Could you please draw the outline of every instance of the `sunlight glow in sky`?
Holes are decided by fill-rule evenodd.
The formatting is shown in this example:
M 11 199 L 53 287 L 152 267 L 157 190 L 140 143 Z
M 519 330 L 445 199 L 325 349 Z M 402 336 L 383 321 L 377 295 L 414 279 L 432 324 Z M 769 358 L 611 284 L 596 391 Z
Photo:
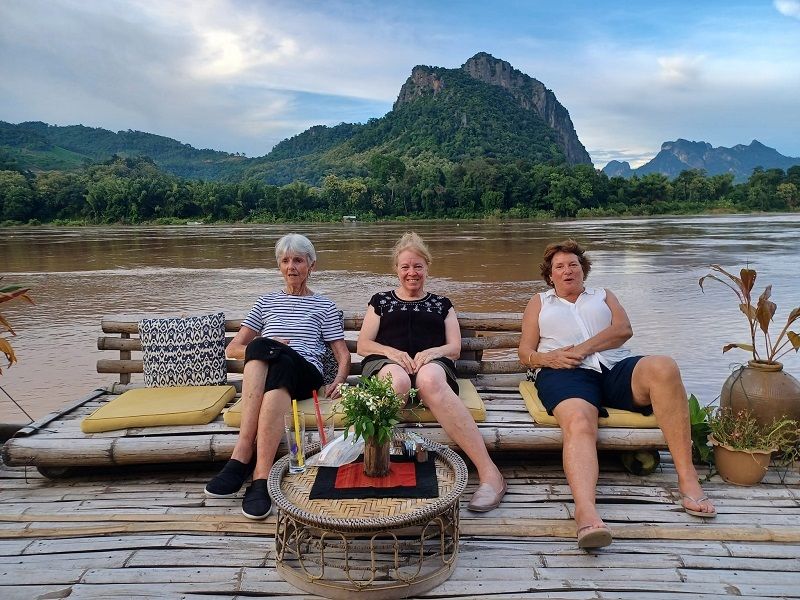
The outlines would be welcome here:
M 0 4 L 0 121 L 38 120 L 60 125 L 79 124 L 115 130 L 135 129 L 172 137 L 194 146 L 261 156 L 279 141 L 313 125 L 358 122 L 386 115 L 414 65 L 422 64 L 456 68 L 479 51 L 486 51 L 543 82 L 569 111 L 580 138 L 599 168 L 612 159 L 629 160 L 636 166 L 656 155 L 662 142 L 684 138 L 726 147 L 758 140 L 786 155 L 800 156 L 800 120 L 797 116 L 800 78 L 800 0 L 682 0 L 658 3 L 627 1 L 520 2 L 391 1 L 186 0 L 3 0 Z

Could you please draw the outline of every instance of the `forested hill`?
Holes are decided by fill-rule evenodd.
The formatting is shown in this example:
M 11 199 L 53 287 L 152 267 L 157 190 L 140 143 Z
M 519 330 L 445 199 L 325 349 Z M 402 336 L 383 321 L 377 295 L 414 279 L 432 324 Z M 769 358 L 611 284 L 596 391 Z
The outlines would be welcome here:
M 393 156 L 412 166 L 428 163 L 446 167 L 471 159 L 486 158 L 506 162 L 520 160 L 551 164 L 592 164 L 589 156 L 576 134 L 567 110 L 543 84 L 486 53 L 479 53 L 457 69 L 423 66 L 416 66 L 400 91 L 392 111 L 363 125 L 342 124 L 334 127 L 314 127 L 278 144 L 265 158 L 253 160 L 246 173 L 270 183 L 283 184 L 296 180 L 318 185 L 323 175 L 329 173 L 345 176 L 366 175 L 372 157 L 377 154 Z
M 0 121 L 0 148 L 21 167 L 34 171 L 69 170 L 79 168 L 88 163 L 108 160 L 113 155 L 126 157 L 147 156 L 167 172 L 183 177 L 195 179 L 235 179 L 240 175 L 247 160 L 242 156 L 209 149 L 201 150 L 167 137 L 133 130 L 114 132 L 100 128 L 86 127 L 82 125 L 56 126 L 40 122 L 26 122 L 15 124 Z

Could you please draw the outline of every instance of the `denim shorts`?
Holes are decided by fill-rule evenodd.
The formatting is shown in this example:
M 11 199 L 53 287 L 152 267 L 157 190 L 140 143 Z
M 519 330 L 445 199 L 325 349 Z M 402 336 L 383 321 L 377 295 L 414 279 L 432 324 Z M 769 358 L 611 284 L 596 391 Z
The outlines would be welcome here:
M 563 369 L 541 368 L 535 377 L 535 383 L 540 400 L 549 414 L 553 415 L 553 410 L 561 401 L 571 398 L 580 398 L 595 406 L 602 417 L 609 416 L 605 408 L 616 408 L 648 415 L 652 414 L 652 406 L 638 406 L 634 404 L 631 382 L 634 368 L 642 356 L 633 356 L 624 359 L 609 369 L 601 365 L 602 373 L 588 368 Z

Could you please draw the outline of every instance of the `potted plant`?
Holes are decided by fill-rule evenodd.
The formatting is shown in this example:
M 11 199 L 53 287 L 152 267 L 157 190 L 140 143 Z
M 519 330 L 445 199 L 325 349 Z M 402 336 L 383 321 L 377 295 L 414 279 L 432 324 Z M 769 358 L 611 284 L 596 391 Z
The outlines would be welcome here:
M 757 276 L 755 269 L 743 268 L 738 277 L 728 272 L 719 265 L 713 264 L 710 268 L 714 272 L 699 279 L 701 290 L 706 279 L 718 281 L 733 291 L 739 302 L 739 307 L 749 325 L 750 343 L 729 343 L 723 346 L 723 352 L 736 348 L 749 352 L 752 357 L 746 366 L 742 366 L 733 371 L 724 384 L 720 398 L 720 406 L 732 408 L 736 412 L 743 410 L 750 410 L 762 424 L 769 424 L 784 416 L 800 421 L 800 382 L 784 371 L 779 359 L 789 352 L 800 350 L 800 335 L 789 328 L 800 316 L 800 306 L 790 312 L 785 325 L 777 335 L 773 336 L 769 329 L 778 306 L 770 300 L 772 286 L 768 284 L 754 305 L 751 296 Z
M 768 469 L 773 453 L 777 453 L 780 460 L 793 461 L 797 453 L 798 422 L 792 419 L 780 418 L 766 425 L 759 422 L 751 411 L 745 410 L 736 411 L 728 407 L 719 407 L 709 413 L 708 422 L 710 433 L 708 439 L 713 448 L 714 462 L 717 471 L 725 481 L 739 485 L 754 485 L 762 480 Z
M 377 376 L 362 377 L 358 385 L 342 384 L 340 388 L 341 397 L 338 403 L 338 412 L 344 413 L 344 421 L 346 426 L 345 437 L 352 426 L 354 434 L 364 440 L 364 471 L 367 476 L 378 477 L 389 473 L 389 452 L 393 429 L 399 421 L 400 412 L 407 400 L 393 389 L 391 374 L 381 378 Z M 416 397 L 416 389 L 409 391 L 409 399 Z

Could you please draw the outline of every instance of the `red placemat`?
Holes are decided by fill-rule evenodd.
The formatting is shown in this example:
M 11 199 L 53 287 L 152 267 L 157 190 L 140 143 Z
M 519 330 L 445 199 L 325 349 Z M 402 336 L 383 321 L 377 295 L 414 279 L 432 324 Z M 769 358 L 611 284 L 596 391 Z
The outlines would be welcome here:
M 435 498 L 439 496 L 435 461 L 436 453 L 428 451 L 428 461 L 419 464 L 415 459 L 396 456 L 391 456 L 390 471 L 387 476 L 374 478 L 364 476 L 363 471 L 363 456 L 357 462 L 339 467 L 318 467 L 315 480 L 309 495 L 309 499 L 400 498 Z

